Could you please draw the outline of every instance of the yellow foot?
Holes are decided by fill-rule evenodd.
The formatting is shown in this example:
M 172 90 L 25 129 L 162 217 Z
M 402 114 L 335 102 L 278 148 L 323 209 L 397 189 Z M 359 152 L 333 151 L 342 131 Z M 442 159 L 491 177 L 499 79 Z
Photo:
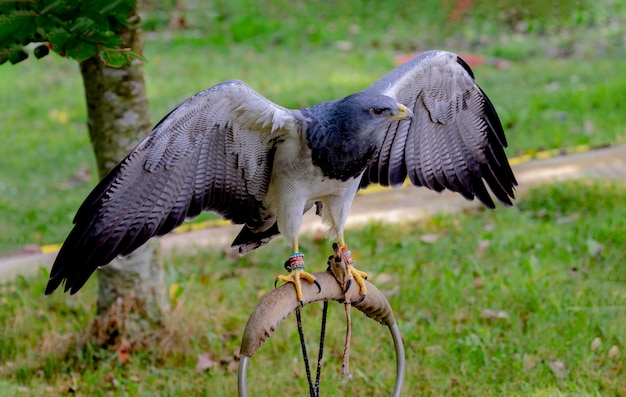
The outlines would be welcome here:
M 367 273 L 366 273 L 355 268 L 351 264 L 350 266 L 349 264 L 348 269 L 354 280 L 359 287 L 360 289 L 360 294 L 362 298 L 362 301 L 365 297 L 367 293 L 367 289 L 365 283 L 365 279 L 367 279 Z
M 347 270 L 349 274 L 350 278 L 345 291 L 347 292 L 351 285 L 353 279 L 360 288 L 361 301 L 366 298 L 367 290 L 364 280 L 367 279 L 367 273 L 364 272 L 357 269 L 353 266 L 353 261 L 351 257 L 351 253 L 345 245 L 341 247 L 337 244 L 332 244 L 335 251 L 335 257 L 337 258 L 341 257 L 347 266 Z
M 315 284 L 318 288 L 318 292 L 322 290 L 320 285 L 313 275 L 305 271 L 304 270 L 303 254 L 299 253 L 294 253 L 285 264 L 285 268 L 291 272 L 287 275 L 280 275 L 276 277 L 274 285 L 276 286 L 279 282 L 289 282 L 293 283 L 296 291 L 296 296 L 301 306 L 304 306 L 301 281 L 303 279 L 307 281 L 311 284 Z

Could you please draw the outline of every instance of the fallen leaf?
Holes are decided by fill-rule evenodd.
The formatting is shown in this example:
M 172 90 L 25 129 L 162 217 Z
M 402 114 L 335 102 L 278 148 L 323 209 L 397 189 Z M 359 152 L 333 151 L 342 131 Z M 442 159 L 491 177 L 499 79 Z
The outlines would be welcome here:
M 507 312 L 501 310 L 497 312 L 496 317 L 497 319 L 504 320 L 509 320 L 509 316 Z
M 119 363 L 123 363 L 127 362 L 130 358 L 130 351 L 131 345 L 129 341 L 125 339 L 122 339 L 118 348 L 117 353 L 117 360 Z
M 560 225 L 572 222 L 577 220 L 581 217 L 579 213 L 574 213 L 567 216 L 560 216 L 556 218 L 555 223 L 558 225 Z
M 444 349 L 439 345 L 435 345 L 431 346 L 426 346 L 424 349 L 425 352 L 429 354 L 436 355 L 438 355 L 444 353 Z
M 591 343 L 590 347 L 591 351 L 597 351 L 601 349 L 603 344 L 602 345 L 602 341 L 599 337 L 595 337 Z
M 523 369 L 527 371 L 533 368 L 541 361 L 539 357 L 535 355 L 531 354 L 524 354 L 523 359 Z
M 235 360 L 229 362 L 227 368 L 228 372 L 234 373 L 234 372 L 238 371 L 239 367 L 239 362 Z
M 599 242 L 590 237 L 586 239 L 587 250 L 589 255 L 591 256 L 600 257 L 602 253 L 603 247 L 603 245 Z
M 343 40 L 339 40 L 335 42 L 335 44 L 336 48 L 341 51 L 348 52 L 352 50 L 353 48 L 353 44 L 351 41 Z
M 467 322 L 469 317 L 467 309 L 462 308 L 462 309 L 457 310 L 457 312 L 453 315 L 453 319 L 452 319 L 454 323 L 465 323 Z
M 425 243 L 429 244 L 433 244 L 442 236 L 439 234 L 423 234 L 420 236 L 420 240 Z
M 392 280 L 393 278 L 393 276 L 387 273 L 379 273 L 375 278 L 376 284 L 383 284 L 388 282 Z
M 203 353 L 205 354 L 201 354 L 197 355 L 197 360 L 196 371 L 199 372 L 203 372 L 219 364 L 217 361 L 212 358 L 211 357 L 208 353 Z
M 620 351 L 618 346 L 616 345 L 612 345 L 608 352 L 608 358 L 611 359 L 615 359 L 619 358 L 620 354 Z
M 482 289 L 484 286 L 484 280 L 480 277 L 475 277 L 473 281 L 473 287 L 476 289 Z
M 486 223 L 483 225 L 483 229 L 486 231 L 491 231 L 495 230 L 496 226 L 495 223 L 494 223 L 488 222 L 490 223 Z
M 174 300 L 178 295 L 179 289 L 180 291 L 180 285 L 177 283 L 175 282 L 171 284 L 169 288 L 169 296 L 170 300 Z
M 554 375 L 558 378 L 565 378 L 569 375 L 570 371 L 566 366 L 565 362 L 561 360 L 555 360 L 553 361 L 549 361 L 548 364 Z
M 475 253 L 476 256 L 482 256 L 486 249 L 490 246 L 491 242 L 490 240 L 482 240 L 479 244 L 479 245 Z
M 501 311 L 496 311 L 489 309 L 484 309 L 480 314 L 480 318 L 484 320 L 492 321 L 495 320 L 509 320 L 509 315 L 505 311 L 499 310 Z
M 573 268 L 569 268 L 567 271 L 569 275 L 574 276 L 580 273 L 579 268 L 575 267 L 571 267 Z
M 197 279 L 201 284 L 206 285 L 212 282 L 213 280 L 213 275 L 211 274 L 201 274 L 203 275 L 199 275 Z M 193 256 L 192 254 L 191 256 Z

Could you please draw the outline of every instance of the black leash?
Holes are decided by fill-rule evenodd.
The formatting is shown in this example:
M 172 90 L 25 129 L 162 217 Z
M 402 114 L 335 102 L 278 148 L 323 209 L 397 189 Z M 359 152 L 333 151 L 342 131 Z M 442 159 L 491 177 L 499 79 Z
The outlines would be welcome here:
M 310 397 L 319 397 L 320 389 L 320 384 L 321 370 L 324 346 L 325 333 L 328 308 L 328 302 L 324 300 L 323 307 L 323 312 L 320 335 L 320 342 L 317 362 L 316 377 L 315 383 L 313 384 L 310 368 L 302 324 L 300 309 L 296 309 L 296 315 L 298 331 L 300 339 L 302 352 L 309 386 Z
M 317 370 L 315 389 L 317 393 L 317 397 L 319 397 L 319 392 L 322 361 L 323 352 L 324 348 L 324 344 L 326 324 L 328 309 L 329 306 L 328 301 L 324 301 L 323 306 L 323 313 L 321 325 L 320 338 L 320 342 L 318 355 Z

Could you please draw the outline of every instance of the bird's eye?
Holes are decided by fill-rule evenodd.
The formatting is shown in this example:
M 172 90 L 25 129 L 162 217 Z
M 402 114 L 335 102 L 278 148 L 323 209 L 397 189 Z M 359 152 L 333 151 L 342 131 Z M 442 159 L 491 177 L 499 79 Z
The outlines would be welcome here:
M 371 111 L 372 114 L 375 115 L 380 115 L 384 113 L 385 111 L 385 109 L 383 108 L 372 108 Z

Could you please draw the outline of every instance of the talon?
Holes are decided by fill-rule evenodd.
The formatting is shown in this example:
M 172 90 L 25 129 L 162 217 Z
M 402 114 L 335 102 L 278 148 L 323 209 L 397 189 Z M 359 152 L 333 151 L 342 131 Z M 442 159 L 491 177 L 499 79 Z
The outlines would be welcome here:
M 326 271 L 332 271 L 332 264 L 331 260 L 332 261 L 334 257 L 335 256 L 331 255 L 328 258 L 327 263 L 327 267 Z
M 321 286 L 319 282 L 315 279 L 314 278 L 314 283 L 318 288 L 318 295 L 321 291 Z
M 344 291 L 342 292 L 345 294 L 347 293 L 351 286 L 352 282 L 353 279 L 351 278 L 349 279 L 348 280 L 347 285 Z
M 275 290 L 277 287 L 278 281 L 279 283 L 279 278 L 278 276 L 275 278 L 274 285 Z
M 361 297 L 358 301 L 353 303 L 355 305 L 357 305 L 364 301 L 366 297 L 366 294 L 362 294 L 364 295 L 361 295 Z

